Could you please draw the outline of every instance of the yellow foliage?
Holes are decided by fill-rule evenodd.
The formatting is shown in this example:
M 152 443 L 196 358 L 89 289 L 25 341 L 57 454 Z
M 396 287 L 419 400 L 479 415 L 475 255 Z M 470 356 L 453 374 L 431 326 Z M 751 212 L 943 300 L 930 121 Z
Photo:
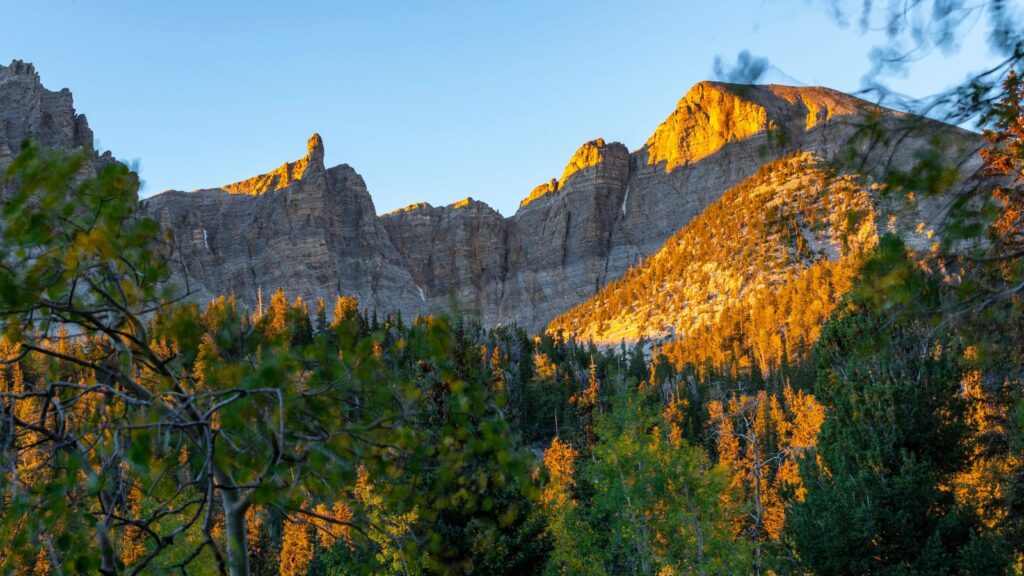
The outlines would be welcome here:
M 351 523 L 353 516 L 351 510 L 344 502 L 338 501 L 329 508 L 323 503 L 317 505 L 314 511 L 321 518 L 313 517 L 310 522 L 316 529 L 321 544 L 325 547 L 330 548 L 340 539 L 351 545 L 352 541 L 351 526 L 342 523 Z
M 558 508 L 565 505 L 574 503 L 571 497 L 571 490 L 575 483 L 574 474 L 575 460 L 578 456 L 578 452 L 570 445 L 555 437 L 548 449 L 544 451 L 543 466 L 547 470 L 549 479 L 542 494 L 542 500 L 549 508 Z
M 557 368 L 557 367 L 543 352 L 537 352 L 533 357 L 536 376 L 541 379 L 548 380 L 554 378 Z
M 330 327 L 334 328 L 341 322 L 351 315 L 358 312 L 358 302 L 356 298 L 348 296 L 338 296 L 333 309 L 332 321 Z
M 282 534 L 280 562 L 279 569 L 280 576 L 302 576 L 306 575 L 306 569 L 313 556 L 313 547 L 309 535 L 309 526 L 303 522 L 296 522 L 289 520 L 285 520 Z
M 779 539 L 785 522 L 785 508 L 781 496 L 782 489 L 792 489 L 800 499 L 805 492 L 795 460 L 806 450 L 814 447 L 818 431 L 824 419 L 824 408 L 810 395 L 799 391 L 795 392 L 787 385 L 783 390 L 780 398 L 761 391 L 754 394 L 734 394 L 726 404 L 716 399 L 708 403 L 709 418 L 716 431 L 719 462 L 732 470 L 731 486 L 739 491 L 744 500 L 751 503 L 753 510 L 736 518 L 735 525 L 738 533 L 747 533 L 754 541 Z

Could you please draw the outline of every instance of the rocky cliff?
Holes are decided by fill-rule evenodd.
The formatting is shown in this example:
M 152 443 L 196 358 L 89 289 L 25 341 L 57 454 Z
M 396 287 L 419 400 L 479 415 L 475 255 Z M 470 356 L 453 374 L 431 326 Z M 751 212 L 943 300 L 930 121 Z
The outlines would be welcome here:
M 114 160 L 109 153 L 99 156 L 94 151 L 93 134 L 84 115 L 76 114 L 71 92 L 66 88 L 54 93 L 42 85 L 39 75 L 32 64 L 15 60 L 8 66 L 0 65 L 0 174 L 4 171 L 20 150 L 23 142 L 30 140 L 45 148 L 69 150 L 83 150 L 91 157 L 85 168 L 86 175 L 94 174 L 97 165 Z M 4 183 L 0 179 L 0 196 L 4 193 Z
M 311 137 L 305 157 L 243 182 L 192 192 L 168 191 L 142 201 L 143 210 L 174 234 L 175 281 L 187 286 L 193 298 L 202 302 L 220 294 L 234 293 L 242 305 L 255 306 L 258 291 L 266 293 L 279 287 L 308 301 L 322 297 L 329 301 L 339 294 L 357 296 L 363 307 L 409 315 L 455 310 L 474 315 L 490 326 L 515 322 L 530 330 L 542 330 L 554 317 L 586 300 L 658 249 L 672 235 L 733 186 L 754 174 L 766 162 L 801 150 L 823 159 L 835 158 L 865 123 L 887 130 L 904 116 L 830 89 L 737 85 L 703 82 L 693 87 L 641 148 L 631 152 L 623 144 L 598 139 L 585 143 L 570 159 L 562 175 L 530 191 L 515 214 L 505 218 L 485 204 L 468 199 L 440 208 L 421 203 L 378 217 L 364 180 L 349 166 L 324 167 L 322 139 Z M 83 117 L 74 115 L 69 92 L 43 92 L 32 67 L 18 62 L 0 72 L 0 162 L 6 148 L 28 136 L 50 146 L 91 146 L 91 135 Z M 948 130 L 965 148 L 973 142 L 971 135 L 931 123 L 919 134 L 877 147 L 863 157 L 864 170 L 873 162 L 906 163 L 937 129 Z
M 283 288 L 289 294 L 311 302 L 321 297 L 330 303 L 338 294 L 356 296 L 364 307 L 387 311 L 416 312 L 420 298 L 410 274 L 377 214 L 362 177 L 347 165 L 325 168 L 321 138 L 316 134 L 309 140 L 307 155 L 268 174 L 222 187 L 191 192 L 170 191 L 142 201 L 142 211 L 173 232 L 175 277 L 199 302 L 233 292 L 244 305 L 254 306 L 258 292 Z

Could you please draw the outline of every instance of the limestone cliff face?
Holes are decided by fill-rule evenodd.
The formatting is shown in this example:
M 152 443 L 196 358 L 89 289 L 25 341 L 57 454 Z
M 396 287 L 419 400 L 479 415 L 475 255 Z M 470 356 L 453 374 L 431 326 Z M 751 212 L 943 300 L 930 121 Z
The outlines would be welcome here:
M 553 318 L 589 298 L 652 253 L 727 190 L 753 175 L 766 162 L 801 150 L 829 160 L 844 150 L 868 112 L 880 112 L 883 126 L 896 124 L 902 116 L 830 89 L 737 85 L 703 82 L 692 88 L 641 149 L 631 152 L 621 144 L 598 139 L 584 143 L 570 159 L 561 176 L 533 190 L 513 216 L 505 218 L 485 204 L 468 199 L 440 208 L 421 203 L 378 217 L 362 179 L 349 167 L 323 168 L 323 143 L 317 135 L 310 140 L 307 156 L 261 176 L 220 188 L 189 193 L 168 192 L 144 201 L 145 208 L 176 234 L 180 279 L 189 278 L 196 299 L 203 300 L 232 290 L 243 304 L 254 305 L 257 288 L 266 292 L 280 287 L 306 299 L 344 294 L 357 296 L 363 306 L 383 312 L 400 311 L 405 315 L 456 310 L 479 318 L 486 326 L 517 323 L 531 330 L 542 330 Z M 899 146 L 883 146 L 864 158 L 904 162 L 920 149 L 928 134 L 903 140 Z
M 102 156 L 96 155 L 93 148 L 93 134 L 84 115 L 76 114 L 71 92 L 66 88 L 56 92 L 50 91 L 43 86 L 33 65 L 15 59 L 9 66 L 0 65 L 0 172 L 3 172 L 20 150 L 23 141 L 32 140 L 42 147 L 68 150 L 83 149 L 93 153 L 93 161 L 86 164 L 86 175 L 94 173 L 97 165 L 114 160 L 108 153 Z M 0 196 L 4 193 L 3 185 L 0 181 Z
M 586 300 L 652 253 L 730 188 L 753 175 L 766 162 L 801 151 L 828 161 L 847 148 L 847 143 L 870 111 L 884 132 L 904 116 L 829 89 L 736 85 L 703 81 L 689 91 L 641 149 L 630 152 L 624 145 L 599 139 L 587 142 L 571 157 L 561 176 L 531 191 L 515 214 L 505 218 L 481 202 L 468 199 L 441 208 L 420 203 L 379 217 L 363 180 L 350 166 L 324 167 L 323 141 L 316 134 L 310 139 L 305 156 L 262 175 L 222 187 L 190 192 L 169 191 L 142 201 L 143 212 L 157 219 L 174 236 L 174 281 L 187 285 L 193 299 L 202 302 L 221 294 L 234 293 L 242 305 L 254 307 L 257 293 L 283 288 L 292 297 L 333 299 L 338 294 L 356 296 L 364 308 L 407 315 L 454 310 L 474 315 L 490 326 L 515 322 L 530 330 L 542 330 L 553 318 Z M 83 117 L 74 114 L 69 91 L 46 92 L 31 66 L 18 62 L 0 69 L 0 166 L 12 155 L 21 139 L 32 138 L 48 147 L 92 147 L 92 135 Z M 863 157 L 862 172 L 878 161 L 905 163 L 938 129 L 957 136 L 948 140 L 965 149 L 977 143 L 976 135 L 928 122 L 919 133 L 878 147 Z
M 467 198 L 446 207 L 435 207 L 421 203 L 382 216 L 381 220 L 394 246 L 402 256 L 403 263 L 411 275 L 417 291 L 420 309 L 425 311 L 457 309 L 462 312 L 490 319 L 500 304 L 500 288 L 505 275 L 508 223 L 500 214 L 484 203 Z
M 620 272 L 607 269 L 615 230 L 627 191 L 630 175 L 630 155 L 625 145 L 598 140 L 584 144 L 569 163 L 557 189 L 521 207 L 509 221 L 508 254 L 508 271 L 503 288 L 502 306 L 496 312 L 495 321 L 507 323 L 513 321 L 531 328 L 542 326 L 568 302 L 582 300 Z
M 569 303 L 585 299 L 608 280 L 607 259 L 614 226 L 623 203 L 630 171 L 629 151 L 620 143 L 587 142 L 570 162 L 557 189 L 521 209 L 513 218 L 505 218 L 485 204 L 468 198 L 441 208 L 419 203 L 378 217 L 362 178 L 347 166 L 324 169 L 322 141 L 314 134 L 307 156 L 261 176 L 219 188 L 187 192 L 169 191 L 142 201 L 143 210 L 174 233 L 175 281 L 186 287 L 194 299 L 205 302 L 219 294 L 233 293 L 243 305 L 254 306 L 257 292 L 281 288 L 308 301 L 322 297 L 328 300 L 339 294 L 357 296 L 362 306 L 384 312 L 400 311 L 405 315 L 456 310 L 478 318 L 489 326 L 514 322 L 539 330 Z
M 242 305 L 254 306 L 257 293 L 284 288 L 290 297 L 298 296 L 309 302 L 322 297 L 329 303 L 339 294 L 356 296 L 364 307 L 415 314 L 419 298 L 411 277 L 378 217 L 363 179 L 348 165 L 325 169 L 321 139 L 314 134 L 305 157 L 286 166 L 302 166 L 302 171 L 289 169 L 287 179 L 282 168 L 266 176 L 219 188 L 189 192 L 169 191 L 142 201 L 143 212 L 158 220 L 164 228 L 174 232 L 175 280 L 188 288 L 194 299 L 204 302 L 220 294 L 235 293 Z

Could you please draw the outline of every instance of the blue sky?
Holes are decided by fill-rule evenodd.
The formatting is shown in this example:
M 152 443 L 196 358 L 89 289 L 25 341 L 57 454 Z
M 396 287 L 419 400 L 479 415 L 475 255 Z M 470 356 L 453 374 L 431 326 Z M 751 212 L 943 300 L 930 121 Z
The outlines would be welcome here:
M 78 112 L 87 114 L 99 147 L 139 166 L 146 196 L 170 188 L 188 190 L 230 183 L 266 171 L 304 154 L 307 136 L 316 131 L 324 137 L 327 165 L 348 163 L 364 176 L 379 213 L 419 201 L 443 205 L 471 195 L 510 215 L 534 186 L 558 175 L 579 144 L 599 136 L 637 149 L 694 83 L 711 77 L 715 56 L 731 61 L 744 49 L 773 63 L 766 81 L 857 90 L 869 65 L 867 53 L 882 37 L 839 26 L 829 17 L 825 0 L 437 1 L 294 2 L 276 1 L 0 0 L 5 22 L 0 44 L 0 63 L 16 58 L 34 62 L 48 89 L 71 88 Z M 981 22 L 955 55 L 933 54 L 915 66 L 908 78 L 893 78 L 892 86 L 914 96 L 924 96 L 957 82 L 994 60 L 981 38 Z

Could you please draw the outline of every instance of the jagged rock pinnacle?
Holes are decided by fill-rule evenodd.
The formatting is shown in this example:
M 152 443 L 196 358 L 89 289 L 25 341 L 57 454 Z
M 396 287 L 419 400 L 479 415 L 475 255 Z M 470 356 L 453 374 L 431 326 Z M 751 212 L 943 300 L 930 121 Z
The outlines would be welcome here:
M 309 139 L 307 145 L 307 158 L 310 164 L 323 166 L 324 158 L 324 146 L 321 136 L 317 133 L 313 133 Z

